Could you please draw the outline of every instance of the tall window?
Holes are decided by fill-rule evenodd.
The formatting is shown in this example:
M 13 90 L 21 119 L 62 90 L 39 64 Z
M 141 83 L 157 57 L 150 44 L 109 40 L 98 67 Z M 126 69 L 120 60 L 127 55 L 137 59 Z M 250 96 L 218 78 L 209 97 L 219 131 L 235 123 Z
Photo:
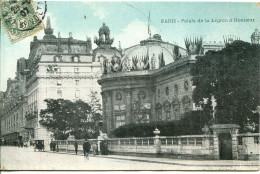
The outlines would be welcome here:
M 125 125 L 125 115 L 119 115 L 121 116 L 116 116 L 116 128 L 121 127 L 119 126 Z
M 164 108 L 166 119 L 167 120 L 171 120 L 170 113 L 170 111 L 171 105 L 169 101 L 165 101 L 164 104 Z
M 57 85 L 60 86 L 62 85 L 61 79 L 58 79 L 57 81 Z
M 78 90 L 76 90 L 75 95 L 76 98 L 79 98 L 80 96 L 80 91 Z
M 191 109 L 191 100 L 188 96 L 184 96 L 182 99 L 183 111 L 183 113 L 189 112 Z
M 75 80 L 75 84 L 78 85 L 79 85 L 79 80 Z
M 174 95 L 177 96 L 178 96 L 178 86 L 179 85 L 175 84 L 174 89 Z
M 61 98 L 62 96 L 62 91 L 60 90 L 58 90 L 57 93 L 58 98 Z
M 172 103 L 173 113 L 173 119 L 174 119 L 178 120 L 180 115 L 180 101 L 179 103 L 178 99 L 174 99 Z

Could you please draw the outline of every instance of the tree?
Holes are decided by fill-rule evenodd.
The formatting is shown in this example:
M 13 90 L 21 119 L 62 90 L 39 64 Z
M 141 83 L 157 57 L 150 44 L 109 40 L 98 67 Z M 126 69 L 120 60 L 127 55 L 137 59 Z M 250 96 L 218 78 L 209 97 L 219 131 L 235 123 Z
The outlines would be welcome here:
M 87 138 L 95 138 L 98 134 L 98 130 L 96 125 L 97 125 L 95 121 L 98 114 L 96 110 L 93 110 L 91 106 L 87 103 L 81 100 L 76 100 L 78 101 L 73 102 L 69 100 L 59 99 L 47 99 L 43 101 L 45 101 L 47 105 L 47 109 L 41 110 L 40 115 L 41 119 L 40 124 L 44 126 L 49 130 L 53 132 L 56 139 L 67 139 L 69 134 L 74 135 L 76 139 Z
M 196 104 L 201 104 L 206 99 L 211 99 L 213 95 L 217 104 L 215 115 L 216 122 L 225 124 L 230 123 L 238 124 L 242 126 L 249 121 L 255 116 L 254 112 L 259 105 L 260 83 L 259 72 L 260 68 L 259 63 L 260 65 L 260 50 L 259 45 L 254 45 L 241 41 L 234 41 L 233 43 L 228 45 L 223 49 L 219 51 L 209 51 L 203 56 L 197 56 L 197 60 L 192 68 L 191 73 L 193 77 L 193 85 L 196 86 L 193 92 L 193 98 Z
M 102 126 L 100 125 L 99 124 L 102 120 L 102 114 L 101 116 L 102 111 L 100 102 L 100 98 L 98 96 L 98 92 L 96 91 L 91 91 L 90 96 L 90 100 L 91 112 L 92 118 L 94 122 L 97 129 L 98 129 Z
M 68 133 L 70 129 L 68 125 L 70 115 L 72 108 L 72 102 L 68 100 L 60 99 L 46 99 L 43 101 L 45 101 L 47 105 L 47 109 L 44 109 L 40 111 L 40 114 L 41 120 L 39 121 L 41 125 L 45 126 L 46 128 L 52 132 L 54 132 L 54 135 L 56 139 L 66 139 L 66 136 L 68 136 Z

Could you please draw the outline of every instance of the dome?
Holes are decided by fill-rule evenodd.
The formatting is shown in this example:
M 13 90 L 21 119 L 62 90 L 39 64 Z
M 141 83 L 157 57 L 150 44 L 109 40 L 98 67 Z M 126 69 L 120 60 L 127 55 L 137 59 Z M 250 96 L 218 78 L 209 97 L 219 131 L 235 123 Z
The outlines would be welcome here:
M 150 67 L 151 67 L 153 61 L 155 67 L 151 69 L 157 69 L 162 66 L 160 66 L 160 62 L 164 61 L 164 65 L 170 64 L 180 57 L 186 55 L 186 50 L 178 46 L 167 42 L 163 42 L 160 35 L 156 34 L 153 37 L 153 38 L 141 41 L 140 44 L 131 47 L 124 50 L 124 55 L 122 59 L 122 61 L 126 61 L 127 60 L 129 65 L 132 67 L 133 65 L 133 61 L 138 61 L 140 66 L 142 66 L 143 60 L 148 58 L 149 59 Z

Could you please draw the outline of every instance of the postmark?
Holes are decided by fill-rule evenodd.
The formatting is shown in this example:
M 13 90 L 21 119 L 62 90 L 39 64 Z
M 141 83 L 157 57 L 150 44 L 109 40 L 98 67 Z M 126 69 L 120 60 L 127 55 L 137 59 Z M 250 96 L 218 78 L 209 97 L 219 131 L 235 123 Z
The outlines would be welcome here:
M 0 6 L 2 23 L 8 35 L 11 42 L 12 43 L 14 43 L 28 36 L 32 35 L 41 30 L 44 29 L 44 25 L 42 21 L 45 15 L 46 10 L 42 12 L 42 16 L 37 12 L 32 1 L 30 0 L 5 0 L 1 2 Z

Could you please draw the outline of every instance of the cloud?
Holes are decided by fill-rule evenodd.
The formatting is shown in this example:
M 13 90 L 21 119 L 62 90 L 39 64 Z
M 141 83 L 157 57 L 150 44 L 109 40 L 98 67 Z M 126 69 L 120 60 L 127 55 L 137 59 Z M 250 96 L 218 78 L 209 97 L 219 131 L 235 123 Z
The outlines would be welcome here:
M 93 14 L 94 16 L 99 18 L 101 20 L 105 19 L 109 14 L 108 10 L 104 7 L 106 6 L 102 4 L 104 3 L 94 3 L 86 2 L 89 7 L 93 10 Z
M 128 24 L 125 28 L 122 29 L 122 32 L 114 36 L 115 40 L 114 42 L 115 46 L 118 46 L 120 40 L 121 44 L 122 49 L 123 48 L 126 48 L 140 43 L 141 40 L 144 40 L 148 38 L 149 37 L 148 32 L 148 27 L 147 22 L 139 21 L 141 20 L 136 19 Z M 151 26 L 151 29 L 152 35 L 156 33 L 157 31 L 157 29 L 156 28 Z

